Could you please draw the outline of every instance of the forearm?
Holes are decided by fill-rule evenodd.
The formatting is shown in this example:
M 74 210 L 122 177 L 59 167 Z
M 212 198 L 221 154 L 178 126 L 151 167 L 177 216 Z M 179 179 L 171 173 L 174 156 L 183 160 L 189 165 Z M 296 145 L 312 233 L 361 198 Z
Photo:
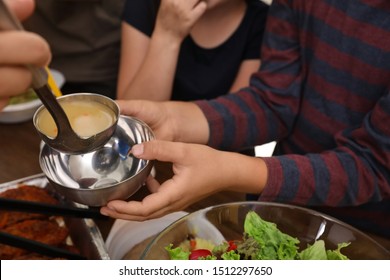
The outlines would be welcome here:
M 173 40 L 162 33 L 156 31 L 152 36 L 146 56 L 139 70 L 123 91 L 118 91 L 118 98 L 123 99 L 143 99 L 161 101 L 170 100 L 171 96 L 173 81 L 176 69 L 177 61 L 181 42 L 178 40 Z M 126 75 L 124 75 L 123 79 L 126 79 Z
M 174 130 L 175 137 L 173 141 L 190 143 L 207 144 L 209 137 L 209 126 L 204 114 L 196 104 L 192 102 L 175 102 L 174 101 L 163 103 L 166 107 L 167 112 L 169 116 L 168 119 L 172 122 L 172 126 Z

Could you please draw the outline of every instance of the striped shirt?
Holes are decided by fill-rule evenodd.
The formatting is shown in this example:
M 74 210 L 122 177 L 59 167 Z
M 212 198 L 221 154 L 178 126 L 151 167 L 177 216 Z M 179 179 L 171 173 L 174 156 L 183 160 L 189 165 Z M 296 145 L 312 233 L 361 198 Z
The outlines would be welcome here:
M 278 142 L 275 156 L 265 159 L 269 172 L 268 181 L 259 199 L 263 201 L 274 201 L 311 207 L 347 222 L 360 229 L 390 237 L 390 1 L 386 0 L 274 0 L 270 10 L 263 42 L 261 69 L 252 75 L 250 86 L 237 93 L 224 96 L 214 100 L 197 102 L 208 119 L 210 130 L 209 145 L 223 150 L 233 150 L 274 141 Z

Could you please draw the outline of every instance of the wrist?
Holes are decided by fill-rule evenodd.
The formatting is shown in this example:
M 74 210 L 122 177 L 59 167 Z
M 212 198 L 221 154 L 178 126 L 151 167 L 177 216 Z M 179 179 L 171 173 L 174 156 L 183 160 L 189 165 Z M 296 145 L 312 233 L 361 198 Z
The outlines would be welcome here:
M 191 102 L 171 102 L 166 103 L 167 107 L 166 110 L 169 117 L 168 118 L 171 123 L 174 133 L 173 132 L 174 137 L 173 141 L 189 143 L 204 144 L 208 144 L 209 134 L 209 127 L 208 122 L 205 116 L 199 107 L 195 103 Z
M 224 185 L 224 190 L 229 191 L 233 191 L 237 192 L 246 193 L 260 194 L 263 190 L 266 184 L 268 177 L 268 170 L 266 165 L 263 159 L 255 157 L 243 155 L 238 153 L 228 152 L 222 152 L 226 154 L 221 162 L 221 166 L 225 169 L 221 174 L 225 174 Z
M 180 48 L 181 44 L 184 38 L 178 34 L 169 30 L 167 30 L 156 25 L 155 29 L 152 35 L 152 41 L 155 41 L 164 46 L 175 48 L 181 49 Z

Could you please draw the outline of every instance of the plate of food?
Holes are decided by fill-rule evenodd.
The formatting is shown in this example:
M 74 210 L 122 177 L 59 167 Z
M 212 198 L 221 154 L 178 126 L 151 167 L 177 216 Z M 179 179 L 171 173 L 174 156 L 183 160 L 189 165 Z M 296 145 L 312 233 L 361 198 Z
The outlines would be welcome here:
M 62 206 L 66 206 L 83 209 L 81 205 L 68 201 L 56 193 L 51 187 L 46 177 L 42 174 L 38 174 L 10 182 L 0 184 L 0 197 L 4 202 L 25 201 L 34 205 L 51 205 L 54 207 L 45 211 L 22 211 L 0 210 L 0 260 L 19 259 L 42 259 L 46 260 L 51 259 L 67 259 L 68 257 L 84 259 L 101 259 L 106 260 L 110 259 L 105 247 L 103 238 L 98 227 L 93 219 L 73 216 L 68 215 L 64 216 L 50 211 L 58 209 Z M 25 238 L 28 242 L 25 244 L 20 244 Z M 16 238 L 15 244 L 8 243 Z M 28 203 L 24 207 L 31 207 Z M 46 251 L 49 246 L 50 251 Z
M 10 99 L 8 105 L 0 111 L 0 123 L 18 123 L 27 121 L 32 119 L 35 112 L 42 104 L 40 100 L 37 96 L 33 89 L 28 89 L 27 91 L 11 98 Z M 63 74 L 59 71 L 52 69 L 50 69 L 51 74 L 58 88 L 61 88 L 65 82 L 65 78 Z
M 238 202 L 214 206 L 197 211 L 183 217 L 170 225 L 154 238 L 146 248 L 141 257 L 142 259 L 189 260 L 197 259 L 224 260 L 319 260 L 376 259 L 390 259 L 390 252 L 369 236 L 355 228 L 332 217 L 310 209 L 286 204 L 261 202 Z

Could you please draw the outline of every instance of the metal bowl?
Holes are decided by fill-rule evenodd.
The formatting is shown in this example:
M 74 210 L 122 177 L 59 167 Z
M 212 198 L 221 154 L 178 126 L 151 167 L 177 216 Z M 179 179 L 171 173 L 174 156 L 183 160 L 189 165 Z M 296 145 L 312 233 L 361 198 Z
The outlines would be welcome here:
M 41 168 L 55 190 L 68 199 L 89 206 L 99 206 L 106 205 L 108 201 L 118 199 L 125 200 L 135 193 L 143 184 L 152 169 L 153 161 L 138 159 L 129 154 L 132 146 L 136 144 L 154 139 L 154 135 L 151 129 L 143 122 L 135 118 L 124 116 L 120 116 L 115 132 L 108 142 L 101 148 L 89 153 L 75 155 L 62 153 L 44 144 L 41 149 L 39 160 Z
M 143 259 L 170 259 L 165 247 L 171 243 L 176 247 L 190 235 L 204 239 L 213 244 L 218 245 L 225 241 L 242 239 L 244 229 L 244 222 L 246 215 L 249 211 L 254 211 L 263 219 L 269 222 L 275 223 L 279 230 L 299 240 L 299 249 L 301 250 L 312 244 L 317 240 L 323 240 L 327 249 L 336 249 L 338 244 L 345 242 L 350 242 L 350 245 L 342 249 L 342 253 L 346 255 L 349 259 L 390 259 L 390 252 L 383 247 L 366 234 L 347 224 L 329 216 L 313 210 L 296 206 L 278 203 L 258 202 L 235 202 L 210 207 L 191 213 L 173 223 L 156 236 L 146 248 L 141 257 Z

